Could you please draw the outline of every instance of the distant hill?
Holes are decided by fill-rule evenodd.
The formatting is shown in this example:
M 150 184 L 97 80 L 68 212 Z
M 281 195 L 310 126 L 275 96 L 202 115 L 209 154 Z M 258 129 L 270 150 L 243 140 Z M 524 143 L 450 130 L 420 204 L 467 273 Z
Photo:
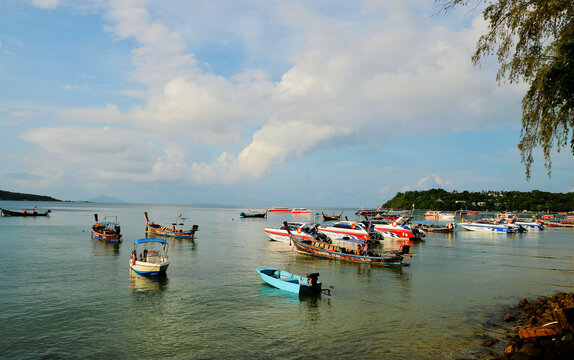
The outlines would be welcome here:
M 126 203 L 123 200 L 111 197 L 105 196 L 100 196 L 98 197 L 87 200 L 90 202 L 105 203 Z
M 394 198 L 383 204 L 382 208 L 411 209 L 414 203 L 415 209 L 421 209 L 445 211 L 451 211 L 463 209 L 468 210 L 489 211 L 507 211 L 556 212 L 565 212 L 574 210 L 574 192 L 564 193 L 553 193 L 534 190 L 530 192 L 508 191 L 488 191 L 474 192 L 464 191 L 460 192 L 456 191 L 448 192 L 442 189 L 432 189 L 424 191 L 410 191 L 397 193 Z
M 0 190 L 0 200 L 9 201 L 62 201 L 48 196 L 20 193 L 11 192 Z

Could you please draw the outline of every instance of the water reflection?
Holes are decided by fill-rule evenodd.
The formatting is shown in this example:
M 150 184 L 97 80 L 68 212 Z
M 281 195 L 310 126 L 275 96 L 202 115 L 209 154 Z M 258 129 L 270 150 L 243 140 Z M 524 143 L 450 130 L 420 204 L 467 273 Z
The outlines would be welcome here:
M 118 256 L 121 242 L 113 242 L 92 238 L 92 251 L 94 256 Z
M 167 289 L 168 283 L 168 279 L 166 276 L 158 277 L 148 277 L 139 275 L 133 271 L 129 269 L 130 277 L 130 288 L 133 293 L 147 293 L 160 292 Z

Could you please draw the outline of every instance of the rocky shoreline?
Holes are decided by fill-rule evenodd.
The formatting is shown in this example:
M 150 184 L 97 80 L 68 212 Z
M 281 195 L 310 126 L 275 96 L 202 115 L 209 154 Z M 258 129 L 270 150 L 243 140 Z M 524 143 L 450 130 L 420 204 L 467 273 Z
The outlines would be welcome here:
M 506 314 L 504 321 L 508 324 L 504 339 L 492 337 L 488 335 L 480 334 L 484 339 L 482 346 L 491 347 L 500 342 L 507 342 L 502 353 L 491 351 L 487 359 L 533 360 L 538 359 L 574 359 L 574 292 L 567 293 L 557 293 L 550 297 L 531 302 L 525 299 L 519 301 L 516 308 Z

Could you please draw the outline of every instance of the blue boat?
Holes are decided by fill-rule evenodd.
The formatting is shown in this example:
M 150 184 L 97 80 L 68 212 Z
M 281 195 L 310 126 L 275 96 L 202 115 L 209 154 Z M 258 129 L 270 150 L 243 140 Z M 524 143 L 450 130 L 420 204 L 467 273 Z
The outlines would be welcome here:
M 257 270 L 263 280 L 270 285 L 283 290 L 301 295 L 316 295 L 321 293 L 321 282 L 317 280 L 319 275 L 318 273 L 307 274 L 306 277 L 296 275 L 280 269 L 265 267 L 259 267 Z

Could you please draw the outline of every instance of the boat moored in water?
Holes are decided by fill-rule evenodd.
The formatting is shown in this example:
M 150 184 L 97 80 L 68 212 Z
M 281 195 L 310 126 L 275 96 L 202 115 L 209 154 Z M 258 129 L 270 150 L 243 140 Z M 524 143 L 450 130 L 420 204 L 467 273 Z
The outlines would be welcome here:
M 301 295 L 319 295 L 321 292 L 322 283 L 318 281 L 319 273 L 312 273 L 305 276 L 301 276 L 289 273 L 289 272 L 275 268 L 265 267 L 258 267 L 257 270 L 263 281 L 272 286 L 282 290 Z
M 169 227 L 163 225 L 157 224 L 149 220 L 148 213 L 144 212 L 146 223 L 146 232 L 152 234 L 162 236 L 189 239 L 193 240 L 196 232 L 198 231 L 199 227 L 198 225 L 193 225 L 191 229 L 187 230 L 183 229 L 184 224 L 182 223 L 183 219 L 180 214 L 175 222 Z
M 263 211 L 259 210 L 246 210 L 248 211 L 243 211 L 240 213 L 240 217 L 243 218 L 265 218 L 267 215 L 267 210 Z
M 287 207 L 273 207 L 268 209 L 268 212 L 287 213 L 291 212 L 292 209 Z
M 136 240 L 132 253 L 132 257 L 130 260 L 130 268 L 135 272 L 141 275 L 152 276 L 164 276 L 169 265 L 168 252 L 168 244 L 165 239 L 151 238 L 145 238 Z
M 90 229 L 93 237 L 102 240 L 113 242 L 121 241 L 121 237 L 122 237 L 120 225 L 117 221 L 117 217 L 113 216 L 114 220 L 115 221 L 107 220 L 113 218 L 105 215 L 103 223 L 98 221 L 98 215 L 94 214 L 95 221 L 94 225 Z
M 291 214 L 296 215 L 306 215 L 311 213 L 311 210 L 304 208 L 294 208 L 291 210 Z
M 50 212 L 51 214 L 51 210 L 41 211 L 37 211 L 36 206 L 34 206 L 31 210 L 25 209 L 21 211 L 17 211 L 5 209 L 0 209 L 3 216 L 8 217 L 27 217 L 48 216 Z
M 311 239 L 317 232 L 317 224 L 312 223 L 296 222 L 288 222 L 280 227 L 270 227 L 264 228 L 264 231 L 268 237 L 272 240 L 276 241 L 290 243 L 289 233 L 285 227 L 288 226 L 290 231 L 295 232 L 300 236 L 307 239 Z
M 339 221 L 343 213 L 343 211 L 340 212 L 342 213 L 336 214 L 326 214 L 322 212 L 321 215 L 323 219 L 323 221 Z

